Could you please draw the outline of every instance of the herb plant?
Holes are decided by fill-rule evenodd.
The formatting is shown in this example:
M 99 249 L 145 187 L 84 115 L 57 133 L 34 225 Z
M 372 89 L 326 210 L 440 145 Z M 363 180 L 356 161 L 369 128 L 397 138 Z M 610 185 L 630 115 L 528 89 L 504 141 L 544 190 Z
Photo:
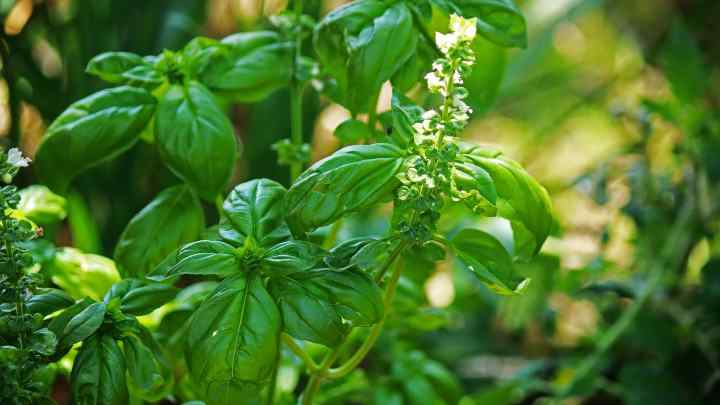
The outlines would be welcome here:
M 36 156 L 36 169 L 43 183 L 59 194 L 69 194 L 74 177 L 131 149 L 139 141 L 153 145 L 163 163 L 181 182 L 162 191 L 129 222 L 115 248 L 113 265 L 100 264 L 98 287 L 65 303 L 67 308 L 38 322 L 44 329 L 33 328 L 28 322 L 14 334 L 19 353 L 31 353 L 22 344 L 41 330 L 54 343 L 41 354 L 50 362 L 77 351 L 69 378 L 75 404 L 115 404 L 171 398 L 217 404 L 294 402 L 322 404 L 323 386 L 356 379 L 358 368 L 384 334 L 390 339 L 402 328 L 391 319 L 394 312 L 415 312 L 417 304 L 400 296 L 421 270 L 418 257 L 433 265 L 450 252 L 489 288 L 501 295 L 520 295 L 530 280 L 517 274 L 515 264 L 535 257 L 555 225 L 548 193 L 519 164 L 490 149 L 462 141 L 459 136 L 473 113 L 464 81 L 474 73 L 476 36 L 503 46 L 525 46 L 525 21 L 511 0 L 402 1 L 360 0 L 334 10 L 317 23 L 303 13 L 303 1 L 295 0 L 291 11 L 272 18 L 269 30 L 241 33 L 218 40 L 197 37 L 180 50 L 145 57 L 125 52 L 102 53 L 91 60 L 86 71 L 115 86 L 75 102 L 50 125 Z M 229 104 L 255 102 L 284 87 L 290 88 L 291 138 L 274 144 L 280 163 L 289 164 L 292 183 L 288 188 L 271 179 L 254 179 L 235 186 L 225 197 L 241 148 L 225 110 Z M 303 170 L 309 158 L 302 122 L 303 96 L 310 86 L 349 109 L 352 116 L 335 133 L 347 146 Z M 450 373 L 421 352 L 396 345 L 398 363 L 392 365 L 393 382 L 427 384 L 427 399 L 437 403 L 457 403 L 460 389 Z M 392 205 L 388 228 L 379 234 L 337 238 L 343 223 L 359 213 L 369 212 Z M 448 210 L 459 210 L 470 219 L 494 218 L 496 227 L 441 226 Z M 20 260 L 10 241 L 32 237 L 32 228 L 9 218 L 5 229 L 23 229 L 21 236 L 4 235 L 8 264 Z M 14 263 L 10 294 L 21 298 L 33 285 L 20 276 L 31 261 Z M 427 84 L 428 104 L 437 107 L 425 110 L 406 95 L 423 76 Z M 68 274 L 58 254 L 41 268 L 59 285 Z M 281 370 L 305 370 L 304 386 L 280 384 Z M 393 85 L 392 110 L 378 114 L 377 106 L 383 84 Z M 150 312 L 162 318 L 156 334 L 145 325 Z M 206 226 L 206 203 L 216 209 L 217 225 Z M 386 403 L 398 394 L 380 390 L 375 402 Z M 312 32 L 313 52 L 305 52 L 304 44 Z M 405 389 L 412 403 L 422 391 Z M 20 300 L 15 317 L 24 319 Z M 179 295 L 175 285 L 187 287 Z

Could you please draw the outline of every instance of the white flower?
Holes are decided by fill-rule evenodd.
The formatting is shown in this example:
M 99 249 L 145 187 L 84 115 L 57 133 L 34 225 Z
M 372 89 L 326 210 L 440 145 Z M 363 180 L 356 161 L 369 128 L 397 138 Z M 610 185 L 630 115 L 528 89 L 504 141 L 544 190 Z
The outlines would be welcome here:
M 442 91 L 443 87 L 443 79 L 434 72 L 426 74 L 425 78 L 428 85 L 428 89 L 432 92 L 437 92 Z
M 476 30 L 477 18 L 466 19 L 460 16 L 453 14 L 450 19 L 450 26 L 452 31 L 458 36 L 460 40 L 467 41 L 471 41 L 475 38 L 476 34 Z
M 427 110 L 429 111 L 425 111 L 422 115 L 422 118 L 425 120 L 429 120 L 439 115 L 438 114 L 435 110 Z
M 13 166 L 18 168 L 23 167 L 27 167 L 31 161 L 31 159 L 26 157 L 22 157 L 22 152 L 17 148 L 11 148 L 7 153 L 7 163 Z
M 457 34 L 453 32 L 446 34 L 441 33 L 437 31 L 435 40 L 438 47 L 443 54 L 448 54 L 450 50 L 459 44 L 460 38 Z

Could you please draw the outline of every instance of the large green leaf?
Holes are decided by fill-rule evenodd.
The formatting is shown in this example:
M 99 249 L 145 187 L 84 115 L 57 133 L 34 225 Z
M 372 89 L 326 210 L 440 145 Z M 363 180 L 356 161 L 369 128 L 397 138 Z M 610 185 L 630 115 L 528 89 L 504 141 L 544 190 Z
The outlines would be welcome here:
M 113 158 L 130 148 L 136 142 L 139 134 L 155 112 L 156 99 L 144 89 L 124 86 L 98 92 L 74 103 L 57 118 L 49 127 L 37 153 L 35 167 L 42 181 L 55 191 L 63 194 L 74 177 L 83 171 Z
M 198 74 L 199 81 L 211 89 L 241 102 L 255 102 L 263 99 L 273 92 L 288 85 L 291 77 L 292 55 L 293 43 L 282 40 L 279 34 L 271 31 L 258 31 L 234 34 L 223 39 L 221 43 L 214 44 L 212 50 L 203 54 L 199 59 L 201 64 Z
M 179 246 L 196 239 L 204 229 L 204 220 L 202 206 L 189 188 L 185 186 L 174 186 L 163 191 L 131 220 L 123 232 L 117 245 L 114 254 L 115 259 L 119 266 L 122 274 L 132 276 L 143 276 L 149 272 Z
M 120 302 L 120 310 L 124 313 L 137 316 L 144 315 L 149 313 L 173 299 L 177 294 L 179 290 L 171 285 L 159 283 L 153 283 L 135 279 L 124 279 L 113 286 L 105 296 L 103 301 L 108 306 L 114 298 Z
M 151 63 L 138 55 L 127 52 L 105 52 L 94 57 L 87 65 L 86 72 L 99 77 L 104 81 L 115 84 L 123 84 L 138 85 L 144 87 L 156 87 L 163 83 L 164 79 L 160 73 L 156 71 Z
M 70 380 L 72 385 L 73 403 L 79 405 L 128 405 L 128 393 L 126 383 L 126 366 L 122 351 L 113 338 L 106 334 L 101 333 L 92 336 L 84 341 L 80 351 L 74 361 Z
M 333 347 L 341 342 L 346 330 L 338 313 L 331 302 L 331 297 L 325 289 L 320 288 L 311 280 L 300 277 L 289 276 L 273 278 L 270 282 L 270 291 L 278 304 L 283 321 L 283 328 L 290 335 L 298 339 L 305 340 Z
M 329 224 L 346 214 L 368 208 L 388 197 L 400 182 L 395 177 L 403 162 L 403 151 L 395 145 L 380 143 L 377 144 L 349 146 L 318 162 L 301 175 L 286 194 L 285 209 L 286 219 L 293 234 L 300 237 L 318 227 Z
M 280 276 L 309 270 L 316 267 L 323 259 L 326 253 L 321 247 L 313 243 L 304 241 L 292 240 L 280 243 L 267 250 L 263 255 L 261 263 L 267 275 L 274 276 Z
M 381 290 L 368 274 L 360 271 L 348 269 L 343 271 L 323 270 L 316 272 L 312 280 L 329 294 L 330 300 L 336 310 L 343 318 L 348 320 L 357 326 L 369 326 L 380 321 L 384 314 L 384 304 Z
M 77 249 L 66 247 L 56 251 L 53 261 L 46 268 L 52 282 L 61 288 L 75 299 L 81 299 L 85 297 L 89 297 L 96 300 L 100 300 L 113 284 L 120 280 L 120 276 L 113 261 L 103 256 L 84 253 Z
M 517 276 L 512 258 L 504 246 L 493 235 L 478 229 L 464 229 L 452 238 L 452 245 L 458 258 L 488 287 L 499 294 L 511 294 L 520 291 L 526 284 L 522 277 Z
M 74 304 L 74 299 L 68 294 L 62 290 L 54 288 L 39 288 L 33 295 L 26 299 L 25 306 L 32 313 L 39 313 L 43 315 L 48 315 L 59 310 L 70 306 Z
M 223 204 L 224 214 L 220 223 L 220 233 L 221 237 L 239 246 L 245 245 L 248 238 L 252 238 L 252 243 L 258 246 L 268 248 L 288 238 L 289 232 L 284 222 L 282 208 L 282 202 L 286 192 L 285 188 L 277 182 L 266 179 L 257 179 L 237 185 L 230 193 Z
M 73 344 L 84 340 L 96 332 L 103 323 L 106 311 L 106 306 L 102 303 L 93 303 L 85 308 L 76 315 L 72 317 L 58 337 L 59 337 L 59 347 L 67 347 Z
M 172 373 L 161 357 L 161 350 L 148 330 L 142 328 L 140 334 L 130 334 L 122 338 L 128 373 L 128 382 L 133 392 L 138 394 L 145 399 L 152 400 L 160 400 L 167 392 L 172 381 Z
M 261 279 L 252 273 L 241 273 L 223 281 L 212 294 L 200 306 L 190 320 L 186 344 L 186 357 L 191 376 L 205 402 L 209 405 L 236 404 L 239 398 L 250 403 L 259 396 L 259 391 L 268 381 L 276 364 L 281 323 L 280 316 L 275 303 L 266 290 Z
M 415 52 L 418 34 L 414 29 L 412 15 L 405 4 L 399 3 L 392 5 L 376 0 L 361 0 L 342 6 L 328 14 L 318 25 L 315 31 L 314 42 L 319 59 L 336 81 L 336 98 L 353 113 L 365 112 L 375 108 L 374 103 L 383 83 L 391 78 Z
M 491 41 L 500 45 L 508 47 L 518 47 L 525 48 L 527 45 L 527 36 L 525 19 L 522 13 L 517 7 L 512 0 L 454 0 L 465 18 L 477 17 L 477 32 Z
M 552 203 L 546 190 L 517 163 L 503 156 L 497 152 L 474 146 L 464 147 L 461 156 L 465 160 L 481 168 L 490 175 L 497 193 L 497 203 L 498 215 L 510 220 L 515 234 L 516 244 L 515 255 L 526 259 L 538 252 L 546 239 L 555 226 L 555 221 L 552 211 Z M 527 240 L 526 248 L 521 248 L 520 240 Z
M 178 176 L 193 187 L 203 199 L 212 201 L 223 192 L 233 172 L 238 151 L 238 145 L 231 122 L 216 103 L 212 95 L 202 84 L 192 81 L 185 86 L 177 85 L 171 86 L 160 102 L 155 120 L 156 138 L 161 157 L 168 167 Z

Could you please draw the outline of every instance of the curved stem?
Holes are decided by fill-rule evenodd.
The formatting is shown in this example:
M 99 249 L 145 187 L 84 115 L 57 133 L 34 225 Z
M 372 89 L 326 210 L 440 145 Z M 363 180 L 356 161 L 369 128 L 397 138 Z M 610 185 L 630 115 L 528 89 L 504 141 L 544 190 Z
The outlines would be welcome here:
M 223 201 L 222 196 L 218 195 L 216 198 L 215 203 L 215 207 L 217 211 L 218 215 L 219 220 L 220 219 L 222 218 L 224 213 L 223 206 Z
M 281 336 L 284 344 L 297 356 L 303 361 L 310 372 L 313 373 L 318 370 L 318 366 L 312 358 L 296 343 L 292 337 L 284 333 Z
M 342 342 L 326 355 L 323 361 L 318 368 L 312 375 L 302 396 L 301 405 L 311 405 L 316 394 L 325 378 L 339 378 L 347 374 L 357 367 L 373 346 L 379 336 L 383 326 L 401 274 L 402 266 L 397 266 L 394 271 L 385 291 L 384 298 L 385 315 L 381 321 L 374 325 L 366 339 L 358 350 L 346 363 L 335 369 L 330 368 L 347 344 L 347 339 L 350 333 L 346 334 Z M 393 264 L 409 242 L 401 242 L 383 267 L 383 272 Z
M 397 258 L 408 245 L 408 241 L 402 241 L 391 254 L 388 259 L 384 266 L 379 270 L 374 279 L 376 283 L 380 282 L 389 268 L 390 268 Z

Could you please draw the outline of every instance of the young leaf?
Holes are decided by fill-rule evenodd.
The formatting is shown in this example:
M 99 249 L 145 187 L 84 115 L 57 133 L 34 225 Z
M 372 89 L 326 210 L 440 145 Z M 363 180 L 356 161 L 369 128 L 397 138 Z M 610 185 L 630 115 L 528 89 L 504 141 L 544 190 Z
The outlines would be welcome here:
M 393 123 L 391 136 L 395 143 L 402 147 L 406 147 L 408 144 L 413 142 L 414 135 L 416 131 L 412 128 L 413 124 L 421 121 L 424 110 L 415 104 L 409 99 L 401 93 L 393 90 L 392 101 L 392 121 Z
M 155 352 L 137 335 L 131 334 L 126 336 L 122 339 L 129 379 L 128 380 L 129 386 L 139 393 L 144 399 L 155 400 L 161 400 L 164 389 L 168 384 L 168 376 L 171 380 L 172 377 L 169 371 L 157 357 Z M 153 339 L 147 331 L 145 338 Z
M 156 103 L 155 98 L 144 89 L 123 86 L 98 92 L 74 103 L 57 118 L 49 127 L 36 155 L 36 169 L 43 182 L 56 192 L 64 194 L 72 178 L 83 171 L 113 158 L 127 150 L 137 141 L 139 134 L 153 115 Z
M 128 393 L 126 383 L 126 366 L 122 351 L 113 338 L 106 334 L 97 334 L 85 340 L 73 364 L 70 381 L 72 386 L 73 403 L 79 405 L 124 405 L 128 403 Z
M 368 208 L 389 196 L 399 183 L 395 175 L 403 164 L 403 151 L 393 144 L 379 144 L 349 146 L 318 162 L 301 175 L 288 192 L 285 199 L 285 209 L 286 219 L 291 230 L 297 237 L 302 237 L 307 233 L 318 227 L 329 224 L 346 214 Z
M 342 242 L 331 249 L 324 259 L 324 263 L 329 267 L 338 270 L 343 270 L 353 266 L 352 259 L 356 254 L 366 246 L 379 240 L 375 238 L 365 237 L 358 237 Z
M 86 298 L 72 305 L 64 310 L 59 314 L 51 319 L 47 327 L 52 332 L 53 332 L 58 339 L 58 344 L 56 352 L 52 360 L 57 360 L 65 355 L 70 349 L 73 343 L 68 342 L 66 345 L 62 345 L 61 338 L 66 327 L 71 320 L 86 308 L 94 303 L 91 299 Z
M 213 51 L 206 54 L 206 58 L 202 62 L 202 68 L 198 73 L 199 80 L 205 85 L 214 91 L 230 96 L 233 100 L 241 102 L 256 102 L 262 100 L 275 91 L 288 85 L 291 76 L 292 56 L 293 43 L 282 41 L 278 33 L 267 31 L 258 31 L 235 34 L 225 38 L 217 45 Z
M 118 84 L 137 84 L 152 87 L 159 86 L 163 81 L 162 75 L 154 69 L 150 63 L 138 55 L 127 52 L 105 52 L 94 57 L 87 65 L 86 72 L 94 75 L 109 83 Z
M 282 202 L 286 192 L 285 188 L 277 182 L 266 179 L 257 179 L 237 185 L 230 193 L 223 204 L 223 210 L 225 214 L 221 220 L 219 232 L 221 237 L 239 246 L 246 245 L 246 238 L 251 238 L 257 246 L 268 248 L 288 238 L 289 232 L 284 222 Z
M 536 254 L 540 249 L 555 225 L 551 202 L 547 191 L 517 163 L 502 156 L 498 153 L 477 147 L 471 147 L 463 149 L 463 158 L 487 172 L 490 176 L 497 192 L 498 201 L 497 206 L 499 215 L 508 219 L 512 222 L 516 240 L 522 237 L 523 232 L 532 238 L 529 249 L 516 249 L 515 254 L 523 257 Z M 520 245 L 516 241 L 516 246 Z
M 106 307 L 104 303 L 94 303 L 85 308 L 71 319 L 64 328 L 62 332 L 59 336 L 59 346 L 64 347 L 70 346 L 73 344 L 84 340 L 96 332 L 103 322 L 105 317 Z
M 460 194 L 458 198 L 470 208 L 475 211 L 491 211 L 490 214 L 494 214 L 494 207 L 489 207 L 488 205 L 494 206 L 497 201 L 497 192 L 493 180 L 488 172 L 482 168 L 472 163 L 459 163 L 454 166 L 452 174 L 454 182 Z
M 354 144 L 366 139 L 372 139 L 373 134 L 367 124 L 361 121 L 354 119 L 348 119 L 342 123 L 335 129 L 334 134 L 343 144 Z
M 173 299 L 177 294 L 179 290 L 170 285 L 159 283 L 150 283 L 145 281 L 134 279 L 125 279 L 113 286 L 105 296 L 103 301 L 107 305 L 115 298 L 120 299 L 120 310 L 126 314 L 138 316 L 147 314 Z
M 303 277 L 296 278 L 292 277 L 280 277 L 271 279 L 269 288 L 279 307 L 282 316 L 284 330 L 290 335 L 298 339 L 310 341 L 332 347 L 337 346 L 342 340 L 345 330 L 340 316 L 330 301 L 331 297 L 325 290 L 314 285 L 313 281 Z
M 265 288 L 261 279 L 256 275 L 249 273 L 242 273 L 224 280 L 211 295 L 200 306 L 191 318 L 186 343 L 186 357 L 191 376 L 201 395 L 209 405 L 229 405 L 237 403 L 239 397 L 248 402 L 258 399 L 261 388 L 265 385 L 272 374 L 278 354 L 279 333 L 281 328 L 280 315 L 274 301 Z
M 477 17 L 477 28 L 478 32 L 489 40 L 500 45 L 507 47 L 516 47 L 525 48 L 527 45 L 527 35 L 525 18 L 512 0 L 455 0 L 455 2 L 460 9 L 465 18 Z
M 489 288 L 498 293 L 506 295 L 518 292 L 526 285 L 525 281 L 516 276 L 512 259 L 503 245 L 494 237 L 488 233 L 477 229 L 464 229 L 452 238 L 452 244 L 458 258 Z
M 238 146 L 232 125 L 215 101 L 212 94 L 199 82 L 190 82 L 185 86 L 177 85 L 171 86 L 160 102 L 155 120 L 156 139 L 161 158 L 175 174 L 193 187 L 204 200 L 213 201 L 225 188 L 234 169 Z
M 266 271 L 266 274 L 272 277 L 283 276 L 312 269 L 320 263 L 325 255 L 325 251 L 319 246 L 310 242 L 291 240 L 275 245 L 263 254 L 262 263 Z
M 139 277 L 143 276 L 152 270 L 170 253 L 183 244 L 195 240 L 204 228 L 204 215 L 200 203 L 187 186 L 174 186 L 163 191 L 130 221 L 120 237 L 114 253 L 114 257 L 123 275 Z
M 151 274 L 151 278 L 159 280 L 184 274 L 201 275 L 213 275 L 221 277 L 226 277 L 235 274 L 240 270 L 241 262 L 239 259 L 238 253 L 234 247 L 224 242 L 220 241 L 201 240 L 184 246 L 161 263 Z

